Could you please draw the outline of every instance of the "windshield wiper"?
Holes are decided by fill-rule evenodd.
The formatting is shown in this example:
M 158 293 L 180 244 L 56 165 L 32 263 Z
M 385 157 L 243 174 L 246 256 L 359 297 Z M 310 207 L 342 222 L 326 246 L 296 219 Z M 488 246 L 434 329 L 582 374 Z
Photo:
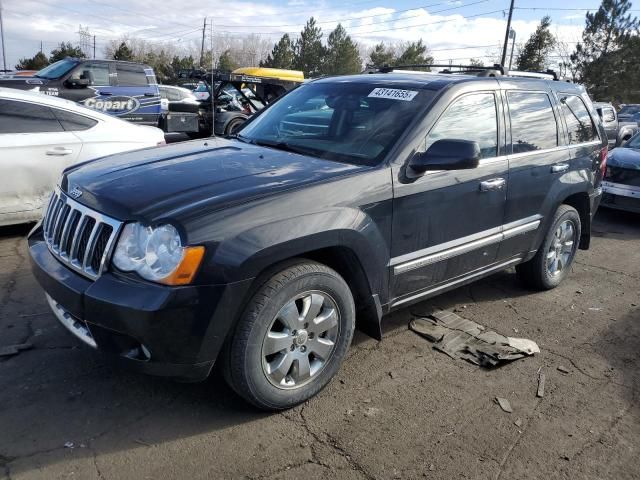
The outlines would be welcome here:
M 274 142 L 262 140 L 252 140 L 251 143 L 257 145 L 298 154 L 306 155 L 319 156 L 320 151 L 312 148 L 307 148 L 296 145 L 292 145 L 286 142 Z

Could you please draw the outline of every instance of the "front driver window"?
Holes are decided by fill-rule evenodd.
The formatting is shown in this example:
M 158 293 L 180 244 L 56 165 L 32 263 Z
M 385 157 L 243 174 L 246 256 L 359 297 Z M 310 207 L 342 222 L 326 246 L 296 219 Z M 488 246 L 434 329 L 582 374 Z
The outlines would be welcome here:
M 481 158 L 489 158 L 497 156 L 497 140 L 498 136 L 496 103 L 494 93 L 479 93 L 466 95 L 454 101 L 440 118 L 427 136 L 424 147 L 424 152 L 435 142 L 442 139 L 475 141 L 479 144 L 481 151 Z
M 80 79 L 85 79 L 89 80 L 89 85 L 94 86 L 109 86 L 109 68 L 108 64 L 102 63 L 94 63 L 88 62 L 79 65 L 73 73 L 70 78 L 75 80 Z

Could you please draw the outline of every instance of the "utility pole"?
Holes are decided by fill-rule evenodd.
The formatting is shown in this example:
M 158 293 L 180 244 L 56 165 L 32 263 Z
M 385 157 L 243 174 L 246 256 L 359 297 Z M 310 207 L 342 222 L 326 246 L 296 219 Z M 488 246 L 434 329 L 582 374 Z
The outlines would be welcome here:
M 514 0 L 510 0 L 510 5 L 505 36 L 501 61 L 501 65 L 504 67 L 506 60 L 507 51 L 509 35 L 511 28 L 511 24 L 512 16 L 514 8 Z
M 510 71 L 512 67 L 512 63 L 514 52 L 515 42 L 516 36 L 516 32 L 514 29 L 510 29 L 509 34 L 509 36 L 512 40 L 511 52 L 510 56 L 509 65 L 509 69 Z
M 215 137 L 215 96 L 214 65 L 213 42 L 214 44 L 213 33 L 213 17 L 210 22 L 210 38 L 211 60 L 211 76 L 210 89 L 211 107 L 212 114 L 211 118 L 212 124 L 212 136 Z
M 40 44 L 40 53 L 43 53 L 43 42 L 41 39 Z
M 207 21 L 206 17 L 205 17 L 203 26 L 202 37 L 201 50 L 199 66 L 203 66 L 203 58 L 204 50 L 205 36 Z
M 93 35 L 93 59 L 97 58 L 96 57 L 96 35 Z
M 3 69 L 7 71 L 5 45 L 4 30 L 2 12 L 2 0 L 0 0 L 0 40 L 2 44 Z

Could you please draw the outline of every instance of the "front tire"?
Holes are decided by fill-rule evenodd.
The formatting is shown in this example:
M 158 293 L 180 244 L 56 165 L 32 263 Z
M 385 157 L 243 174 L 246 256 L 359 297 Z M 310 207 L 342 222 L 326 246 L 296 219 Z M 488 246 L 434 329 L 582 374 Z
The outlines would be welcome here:
M 543 242 L 535 256 L 527 262 L 516 266 L 516 270 L 519 277 L 526 285 L 537 290 L 548 290 L 557 287 L 568 274 L 578 248 L 581 235 L 581 224 L 580 217 L 576 209 L 568 205 L 561 205 L 556 212 L 552 220 L 551 225 Z
M 257 407 L 266 410 L 280 410 L 292 407 L 305 401 L 315 395 L 326 386 L 340 367 L 353 336 L 355 325 L 355 310 L 353 298 L 348 286 L 338 273 L 324 265 L 309 261 L 301 261 L 275 274 L 254 294 L 238 324 L 227 348 L 224 367 L 226 380 L 239 395 Z

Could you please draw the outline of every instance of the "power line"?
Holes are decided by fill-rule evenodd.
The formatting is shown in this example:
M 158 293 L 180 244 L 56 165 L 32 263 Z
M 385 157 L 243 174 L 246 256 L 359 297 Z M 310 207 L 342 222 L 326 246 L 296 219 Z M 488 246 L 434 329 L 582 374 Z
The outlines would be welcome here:
M 420 9 L 424 9 L 446 4 L 450 4 L 450 2 L 442 2 L 391 12 L 366 16 L 362 16 L 343 19 L 343 18 L 321 21 L 316 21 L 315 24 L 327 24 L 339 22 L 341 23 L 383 16 L 395 15 Z M 428 12 L 431 14 L 454 10 L 474 5 L 488 2 L 494 0 L 479 0 L 474 2 L 456 6 L 432 12 Z M 298 23 L 296 24 L 274 25 L 260 25 L 261 28 L 274 28 L 295 27 L 304 28 L 303 24 Z M 412 18 L 422 16 L 419 13 L 418 15 L 408 16 L 401 19 L 393 19 L 370 23 L 369 25 L 384 23 Z M 240 27 L 236 24 L 221 24 L 220 27 Z

